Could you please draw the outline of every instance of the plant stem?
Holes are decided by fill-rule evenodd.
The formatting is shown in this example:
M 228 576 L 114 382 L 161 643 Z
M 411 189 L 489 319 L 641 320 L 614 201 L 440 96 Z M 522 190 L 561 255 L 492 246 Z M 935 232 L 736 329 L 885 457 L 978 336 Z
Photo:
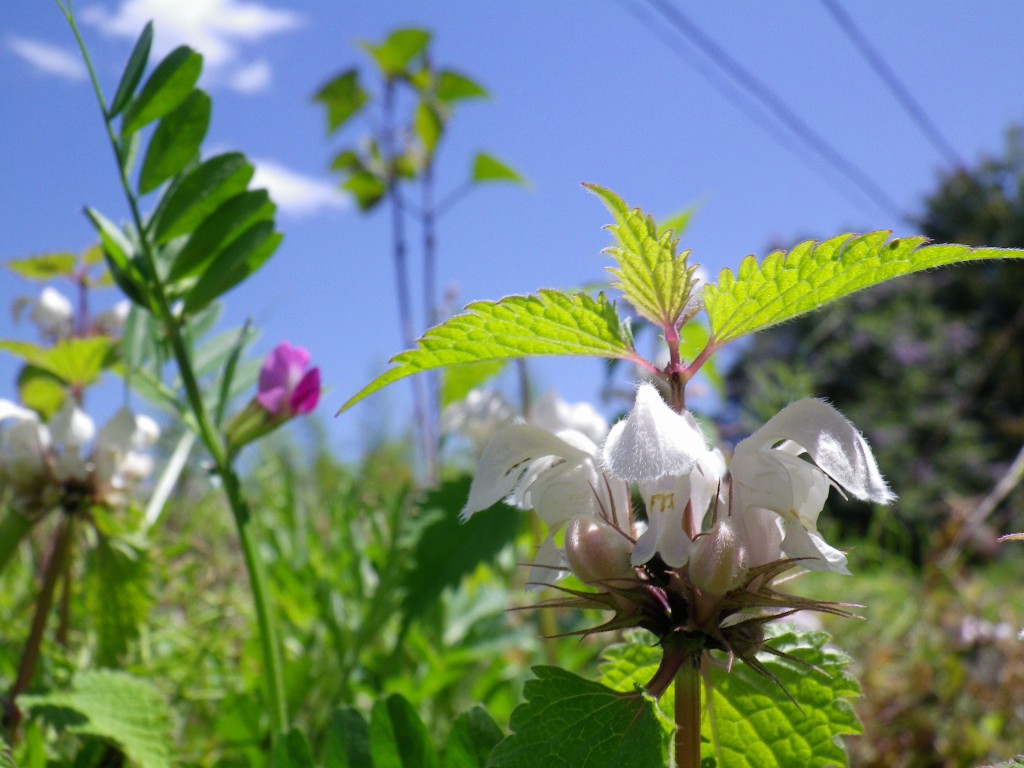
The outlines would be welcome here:
M 675 679 L 675 718 L 676 722 L 675 741 L 675 752 L 676 768 L 699 768 L 701 747 L 700 735 L 701 725 L 701 682 L 699 672 L 700 653 L 695 653 L 680 666 Z

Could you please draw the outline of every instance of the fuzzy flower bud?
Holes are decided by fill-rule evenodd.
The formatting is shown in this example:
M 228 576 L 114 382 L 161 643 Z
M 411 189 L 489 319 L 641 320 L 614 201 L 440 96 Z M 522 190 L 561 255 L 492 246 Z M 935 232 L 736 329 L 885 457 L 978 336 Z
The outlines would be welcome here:
M 747 553 L 728 518 L 722 518 L 709 531 L 699 536 L 694 542 L 690 557 L 689 572 L 690 579 L 694 586 L 704 592 L 715 595 L 722 595 L 741 585 L 747 574 Z
M 571 521 L 566 529 L 565 542 L 565 551 L 568 562 L 574 574 L 583 582 L 600 584 L 611 580 L 626 579 L 633 576 L 630 560 L 631 544 L 624 535 L 599 519 L 591 516 L 578 516 Z

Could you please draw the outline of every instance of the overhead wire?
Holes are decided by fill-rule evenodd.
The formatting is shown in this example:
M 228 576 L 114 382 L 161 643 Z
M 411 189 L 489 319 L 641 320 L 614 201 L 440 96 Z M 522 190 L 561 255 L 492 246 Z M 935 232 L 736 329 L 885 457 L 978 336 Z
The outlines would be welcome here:
M 836 171 L 861 191 L 877 208 L 898 219 L 904 218 L 899 205 L 861 169 L 815 131 L 774 92 L 697 27 L 687 16 L 665 0 L 647 0 L 648 4 L 655 9 L 668 24 L 697 48 L 717 67 L 723 71 L 741 88 L 757 101 L 798 138 L 804 144 L 810 147 Z M 670 46 L 679 55 L 683 55 L 673 40 Z M 759 121 L 758 126 L 766 129 L 765 125 Z
M 873 46 L 842 7 L 837 0 L 820 0 L 843 32 L 861 53 L 892 93 L 903 108 L 907 112 L 940 155 L 954 168 L 962 166 L 963 162 L 958 153 L 945 138 L 923 108 L 903 84 L 883 57 Z

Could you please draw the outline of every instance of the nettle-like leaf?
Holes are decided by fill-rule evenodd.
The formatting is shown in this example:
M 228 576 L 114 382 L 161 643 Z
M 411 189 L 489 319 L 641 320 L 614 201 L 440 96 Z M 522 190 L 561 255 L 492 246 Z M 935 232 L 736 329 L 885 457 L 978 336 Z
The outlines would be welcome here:
M 90 620 L 97 637 L 97 662 L 104 666 L 113 666 L 123 657 L 145 621 L 152 602 L 150 591 L 150 571 L 147 553 L 137 549 L 126 543 L 100 536 L 95 546 L 89 548 L 85 572 L 85 602 Z
M 640 315 L 661 327 L 676 325 L 684 311 L 690 298 L 692 269 L 687 264 L 689 250 L 677 255 L 677 241 L 669 230 L 660 233 L 655 221 L 638 209 L 631 209 L 615 194 L 597 185 L 583 185 L 601 198 L 617 222 L 607 227 L 619 244 L 604 250 L 616 260 L 618 266 L 607 269 L 619 281 L 613 285 L 621 290 Z
M 103 739 L 116 744 L 132 762 L 144 768 L 170 768 L 171 713 L 161 694 L 148 682 L 120 671 L 100 669 L 80 672 L 74 677 L 70 688 L 41 695 L 24 695 L 18 698 L 19 705 L 44 718 L 60 730 Z
M 32 280 L 47 281 L 55 278 L 73 275 L 76 265 L 76 258 L 74 254 L 66 252 L 58 252 L 38 255 L 6 262 L 7 267 L 21 277 Z
M 73 386 L 84 387 L 93 383 L 104 369 L 111 367 L 116 361 L 117 340 L 103 335 L 85 338 L 73 338 L 60 340 L 52 347 L 44 348 L 27 342 L 0 340 L 0 348 L 21 357 L 28 364 L 48 373 Z
M 501 360 L 472 363 L 446 368 L 442 375 L 440 394 L 440 404 L 442 409 L 452 403 L 463 400 L 470 392 L 496 377 L 504 370 L 506 362 Z
M 890 231 L 881 231 L 861 235 L 845 234 L 821 242 L 807 241 L 787 252 L 775 251 L 759 264 L 753 256 L 745 258 L 735 275 L 728 269 L 721 271 L 717 284 L 705 286 L 703 296 L 714 342 L 719 345 L 805 314 L 856 291 L 908 274 L 954 263 L 990 259 L 1024 257 L 1024 249 L 976 248 L 953 244 L 927 245 L 924 237 L 899 238 L 889 241 Z
M 710 713 L 706 705 L 702 726 L 703 758 L 713 758 L 718 768 L 785 768 L 796 765 L 847 765 L 846 751 L 840 741 L 841 736 L 860 733 L 862 728 L 848 700 L 859 695 L 859 686 L 845 669 L 851 660 L 842 652 L 826 645 L 829 636 L 821 632 L 802 632 L 782 624 L 770 628 L 768 645 L 805 663 L 760 653 L 757 659 L 784 685 L 796 704 L 774 683 L 737 659 L 730 672 L 715 665 L 711 669 Z M 647 683 L 656 671 L 662 654 L 645 632 L 629 632 L 624 643 L 612 646 L 604 652 L 600 680 L 616 690 L 629 691 Z M 670 725 L 674 716 L 672 688 L 662 696 L 659 706 L 666 715 L 665 722 Z M 708 704 L 707 690 L 703 701 Z
M 496 302 L 481 301 L 468 305 L 465 312 L 427 331 L 417 342 L 416 348 L 399 354 L 392 359 L 393 367 L 370 383 L 343 405 L 342 411 L 385 386 L 415 373 L 465 363 L 546 355 L 593 356 L 639 361 L 627 327 L 621 323 L 614 305 L 601 294 L 596 299 L 584 293 L 568 294 L 552 290 L 542 290 L 535 295 L 507 297 Z
M 510 723 L 512 734 L 496 746 L 487 765 L 491 768 L 575 768 L 582 765 L 591 768 L 653 768 L 666 765 L 666 740 L 651 700 L 638 693 L 622 693 L 555 667 L 534 667 L 535 679 L 527 682 L 524 691 L 525 702 L 513 711 Z

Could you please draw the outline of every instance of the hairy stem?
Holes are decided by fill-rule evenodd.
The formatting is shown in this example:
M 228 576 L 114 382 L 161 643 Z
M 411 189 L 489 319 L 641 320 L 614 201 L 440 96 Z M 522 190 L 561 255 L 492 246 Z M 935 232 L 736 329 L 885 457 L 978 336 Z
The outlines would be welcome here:
M 675 750 L 676 768 L 699 768 L 701 747 L 700 737 L 701 723 L 701 681 L 699 673 L 699 664 L 700 654 L 694 654 L 680 666 L 675 679 L 675 717 L 676 721 L 675 740 Z

